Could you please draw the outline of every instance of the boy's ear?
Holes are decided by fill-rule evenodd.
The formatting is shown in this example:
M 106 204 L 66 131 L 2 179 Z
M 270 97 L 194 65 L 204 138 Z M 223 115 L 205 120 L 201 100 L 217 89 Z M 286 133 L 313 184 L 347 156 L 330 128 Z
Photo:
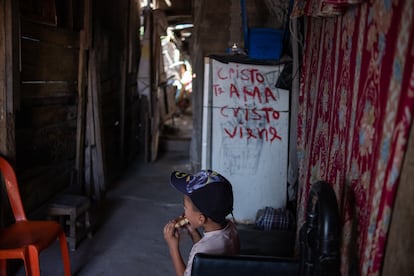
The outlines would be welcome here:
M 200 225 L 204 225 L 206 223 L 207 219 L 207 218 L 204 214 L 200 212 L 198 219 L 200 224 Z

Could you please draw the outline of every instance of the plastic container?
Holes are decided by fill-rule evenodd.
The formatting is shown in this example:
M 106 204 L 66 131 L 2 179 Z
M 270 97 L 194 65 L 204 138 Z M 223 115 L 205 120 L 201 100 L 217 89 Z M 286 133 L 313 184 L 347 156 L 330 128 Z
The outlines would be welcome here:
M 253 59 L 260 59 L 264 60 L 268 59 L 272 60 L 276 60 L 280 59 L 282 52 L 282 39 L 283 35 L 282 30 L 278 29 L 266 28 L 251 28 L 249 31 L 249 43 L 248 56 Z

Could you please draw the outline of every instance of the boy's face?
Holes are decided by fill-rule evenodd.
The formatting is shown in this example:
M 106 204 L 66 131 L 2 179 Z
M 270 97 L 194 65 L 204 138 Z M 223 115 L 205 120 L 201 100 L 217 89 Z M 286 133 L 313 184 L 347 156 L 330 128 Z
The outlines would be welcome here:
M 189 220 L 190 224 L 194 228 L 200 227 L 204 221 L 204 216 L 193 204 L 190 198 L 186 195 L 184 195 L 184 203 L 183 201 L 184 207 L 184 213 L 185 217 Z

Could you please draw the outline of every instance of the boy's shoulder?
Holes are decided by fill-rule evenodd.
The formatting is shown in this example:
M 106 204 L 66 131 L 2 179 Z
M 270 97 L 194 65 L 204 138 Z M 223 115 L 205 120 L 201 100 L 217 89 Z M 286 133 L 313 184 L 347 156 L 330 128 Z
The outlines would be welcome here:
M 198 243 L 197 247 L 199 252 L 208 252 L 220 254 L 237 254 L 240 248 L 240 245 L 238 232 L 233 222 L 229 221 L 229 223 L 222 229 L 205 233 L 201 240 Z
M 204 233 L 204 236 L 219 236 L 223 235 L 232 236 L 237 235 L 238 237 L 238 232 L 237 228 L 233 222 L 231 221 L 227 221 L 227 224 L 220 229 L 213 231 Z

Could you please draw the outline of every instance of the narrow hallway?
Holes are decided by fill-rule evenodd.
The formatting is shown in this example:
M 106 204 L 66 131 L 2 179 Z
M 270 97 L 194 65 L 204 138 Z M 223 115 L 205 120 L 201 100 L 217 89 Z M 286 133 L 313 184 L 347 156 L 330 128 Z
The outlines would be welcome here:
M 138 158 L 125 172 L 122 178 L 113 185 L 101 202 L 95 203 L 92 212 L 92 221 L 94 225 L 94 233 L 92 239 L 85 238 L 78 246 L 77 251 L 70 251 L 72 274 L 80 276 L 115 275 L 174 275 L 174 272 L 167 247 L 163 237 L 163 228 L 166 222 L 182 214 L 183 210 L 182 201 L 182 195 L 170 186 L 169 181 L 171 171 L 176 170 L 190 171 L 188 152 L 176 147 L 176 150 L 161 151 L 157 160 L 152 163 L 147 163 Z M 55 243 L 51 248 L 40 254 L 41 276 L 50 276 L 63 275 L 63 268 L 58 243 Z M 190 239 L 186 237 L 182 242 L 183 251 L 188 253 L 192 246 Z M 182 123 L 182 117 L 175 118 L 175 125 Z M 23 267 L 14 275 L 25 275 Z M 185 133 L 189 131 L 179 129 Z M 184 260 L 188 257 L 184 255 Z

